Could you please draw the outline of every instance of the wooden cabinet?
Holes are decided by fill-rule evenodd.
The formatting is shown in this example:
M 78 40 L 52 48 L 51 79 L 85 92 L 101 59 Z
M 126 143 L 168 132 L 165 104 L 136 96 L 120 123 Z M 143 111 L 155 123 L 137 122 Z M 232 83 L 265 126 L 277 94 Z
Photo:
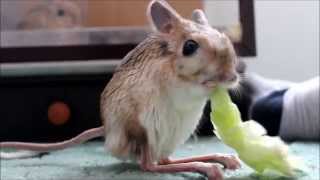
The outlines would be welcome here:
M 61 30 L 13 31 L 1 32 L 0 87 L 0 141 L 10 140 L 19 141 L 58 141 L 73 137 L 84 130 L 101 125 L 99 109 L 99 100 L 101 92 L 112 76 L 112 71 L 115 65 L 119 63 L 116 59 L 120 59 L 147 35 L 148 31 L 131 27 L 107 28 L 78 28 L 70 30 Z M 145 10 L 148 0 L 118 0 L 108 0 L 102 1 L 94 0 L 72 2 L 88 2 L 87 6 L 86 26 L 142 26 L 146 24 Z M 244 34 L 241 42 L 235 44 L 240 56 L 250 56 L 255 55 L 255 47 L 253 9 L 253 0 L 240 0 L 240 7 L 241 22 Z M 49 108 L 56 102 L 61 102 L 66 105 L 69 112 L 66 122 L 59 125 L 50 122 Z M 168 1 L 185 17 L 190 17 L 192 10 L 196 8 L 201 8 L 203 1 L 197 0 L 172 0 Z M 208 124 L 202 127 L 210 127 L 209 116 L 210 109 L 208 106 L 205 117 Z M 213 129 L 209 129 L 200 131 L 211 133 Z M 101 65 L 95 62 L 103 60 Z M 21 5 L 17 0 L 16 5 Z
M 0 1 L 1 9 L 1 29 L 24 29 L 69 28 L 81 26 L 90 27 L 122 26 L 143 26 L 147 25 L 147 21 L 146 14 L 147 6 L 150 0 L 63 0 L 65 1 L 57 0 L 44 1 L 42 0 L 31 0 L 27 1 Z M 190 17 L 193 9 L 203 7 L 203 0 L 167 0 L 183 17 Z
M 0 79 L 0 112 L 1 116 L 0 137 L 0 141 L 19 141 L 52 142 L 64 140 L 71 138 L 77 135 L 87 129 L 101 126 L 99 103 L 100 105 L 100 95 L 105 86 L 111 78 L 113 74 L 105 74 L 103 75 L 51 76 L 31 77 L 20 77 Z M 59 103 L 63 113 L 67 113 L 67 120 L 65 123 L 52 123 L 52 120 L 62 120 L 56 116 L 66 115 L 59 112 L 51 112 L 56 111 L 57 103 Z M 63 112 L 66 107 L 68 112 Z

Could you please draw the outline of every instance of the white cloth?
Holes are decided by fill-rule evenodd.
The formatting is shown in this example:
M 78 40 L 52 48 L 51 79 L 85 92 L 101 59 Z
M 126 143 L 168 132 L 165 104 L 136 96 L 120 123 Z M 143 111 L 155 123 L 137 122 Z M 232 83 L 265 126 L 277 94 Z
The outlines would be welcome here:
M 289 88 L 287 92 L 285 93 L 283 101 L 283 110 L 280 127 L 280 131 L 279 133 L 282 138 L 288 140 L 299 139 L 320 140 L 320 126 L 319 103 L 319 76 L 305 82 L 296 84 Z

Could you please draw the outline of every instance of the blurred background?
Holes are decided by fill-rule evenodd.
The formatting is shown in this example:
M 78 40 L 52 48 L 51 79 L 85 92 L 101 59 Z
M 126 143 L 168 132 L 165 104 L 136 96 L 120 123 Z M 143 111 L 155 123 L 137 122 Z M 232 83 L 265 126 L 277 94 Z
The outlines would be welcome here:
M 251 70 L 262 74 L 269 77 L 297 81 L 301 81 L 319 74 L 319 0 L 297 1 L 293 0 L 273 1 L 262 1 L 256 0 L 254 3 L 254 12 L 257 55 L 249 58 L 245 58 Z M 98 27 L 119 26 L 143 26 L 147 25 L 145 10 L 148 0 L 140 0 L 136 1 L 128 0 L 121 1 L 109 0 L 90 1 L 86 0 L 29 0 L 19 1 L 1 0 L 1 31 L 20 30 L 50 29 L 63 28 Z M 215 0 L 171 0 L 172 5 L 185 17 L 189 17 L 193 8 L 201 8 L 205 10 L 212 25 L 217 26 L 231 27 L 239 25 L 239 0 L 233 0 L 223 1 Z

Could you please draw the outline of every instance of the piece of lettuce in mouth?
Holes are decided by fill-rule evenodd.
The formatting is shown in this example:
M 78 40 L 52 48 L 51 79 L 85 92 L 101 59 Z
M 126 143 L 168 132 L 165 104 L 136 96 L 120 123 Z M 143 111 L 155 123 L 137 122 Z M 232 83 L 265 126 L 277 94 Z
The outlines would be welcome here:
M 303 173 L 303 166 L 299 159 L 289 154 L 287 145 L 277 136 L 273 137 L 266 135 L 266 130 L 258 123 L 252 120 L 244 122 L 242 121 L 240 113 L 236 105 L 232 102 L 227 90 L 222 87 L 216 87 L 212 92 L 210 97 L 212 110 L 211 115 L 211 121 L 213 124 L 215 129 L 215 133 L 222 142 L 234 149 L 237 153 L 240 159 L 250 167 L 259 173 L 272 172 L 276 172 L 286 176 L 296 176 L 295 172 L 302 171 Z

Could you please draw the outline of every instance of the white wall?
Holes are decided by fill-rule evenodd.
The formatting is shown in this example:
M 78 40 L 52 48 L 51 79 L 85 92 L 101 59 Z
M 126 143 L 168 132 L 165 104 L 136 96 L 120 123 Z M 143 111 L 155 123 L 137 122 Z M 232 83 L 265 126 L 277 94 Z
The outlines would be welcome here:
M 258 56 L 253 58 L 244 58 L 249 65 L 249 71 L 253 71 L 270 78 L 276 78 L 295 81 L 300 81 L 305 80 L 314 76 L 319 75 L 319 0 L 280 0 L 276 1 L 266 0 L 255 0 L 255 14 L 256 32 L 257 50 Z M 225 20 L 228 24 L 235 20 L 230 20 L 236 12 L 234 5 L 230 5 L 230 1 L 211 1 L 207 0 L 205 6 L 210 22 L 219 20 L 219 24 Z M 217 13 L 213 12 L 218 4 L 225 9 Z

